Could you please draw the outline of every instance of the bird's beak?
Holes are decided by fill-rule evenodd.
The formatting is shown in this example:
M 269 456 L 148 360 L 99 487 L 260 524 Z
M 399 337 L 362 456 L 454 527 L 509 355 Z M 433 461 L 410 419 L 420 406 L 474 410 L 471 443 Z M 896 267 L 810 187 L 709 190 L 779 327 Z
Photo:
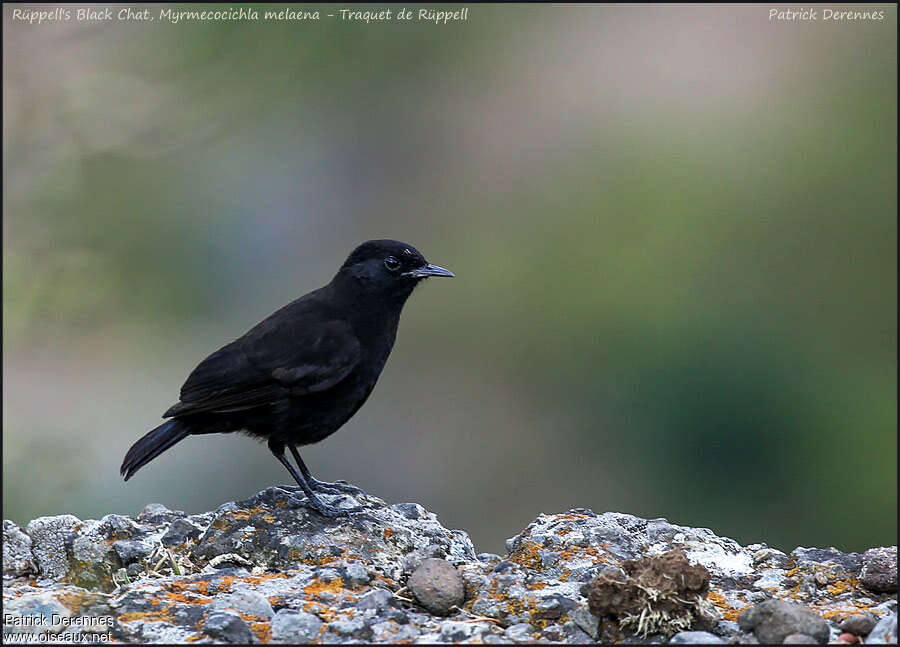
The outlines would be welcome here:
M 441 277 L 454 277 L 455 275 L 450 271 L 444 268 L 432 264 L 428 264 L 424 266 L 405 273 L 404 275 L 415 278 L 424 278 L 432 276 Z

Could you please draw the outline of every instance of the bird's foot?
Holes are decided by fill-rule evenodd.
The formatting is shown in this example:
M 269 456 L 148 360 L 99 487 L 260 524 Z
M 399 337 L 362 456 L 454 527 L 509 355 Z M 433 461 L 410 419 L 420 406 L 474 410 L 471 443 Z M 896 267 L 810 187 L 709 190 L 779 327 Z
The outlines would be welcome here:
M 308 481 L 312 489 L 319 492 L 323 492 L 331 494 L 337 494 L 341 493 L 368 497 L 369 495 L 360 488 L 349 484 L 346 481 L 340 480 L 333 482 L 320 481 L 311 477 Z
M 277 488 L 287 496 L 290 501 L 296 505 L 309 508 L 321 515 L 330 518 L 335 518 L 345 516 L 367 510 L 369 506 L 357 506 L 346 508 L 340 508 L 323 503 L 318 497 L 307 495 L 306 499 L 299 499 L 287 490 L 283 488 Z

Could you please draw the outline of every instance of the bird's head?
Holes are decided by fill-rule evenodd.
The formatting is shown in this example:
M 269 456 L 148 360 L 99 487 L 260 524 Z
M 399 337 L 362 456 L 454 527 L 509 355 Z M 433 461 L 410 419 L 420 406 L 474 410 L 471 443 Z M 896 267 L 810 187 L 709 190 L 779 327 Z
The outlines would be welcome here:
M 349 256 L 340 269 L 336 278 L 341 285 L 345 285 L 366 294 L 392 301 L 399 300 L 401 305 L 419 282 L 428 277 L 454 277 L 453 273 L 446 269 L 428 263 L 420 252 L 413 246 L 399 241 L 387 239 L 367 241 L 356 248 Z

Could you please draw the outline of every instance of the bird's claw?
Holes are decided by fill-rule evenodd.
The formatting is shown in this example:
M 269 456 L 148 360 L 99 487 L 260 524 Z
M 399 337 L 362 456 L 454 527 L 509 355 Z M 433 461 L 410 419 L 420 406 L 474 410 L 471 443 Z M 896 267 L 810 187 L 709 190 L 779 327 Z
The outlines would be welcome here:
M 330 518 L 337 518 L 360 512 L 368 509 L 368 506 L 357 506 L 346 508 L 340 508 L 333 506 L 327 505 L 317 498 L 308 496 L 303 499 L 299 499 L 283 488 L 278 489 L 285 494 L 291 502 L 298 506 L 302 506 L 310 509 L 323 516 Z
M 349 494 L 357 496 L 364 496 L 369 497 L 365 491 L 342 480 L 338 480 L 334 482 L 330 482 L 320 481 L 316 479 L 312 479 L 309 484 L 313 490 L 332 494 Z

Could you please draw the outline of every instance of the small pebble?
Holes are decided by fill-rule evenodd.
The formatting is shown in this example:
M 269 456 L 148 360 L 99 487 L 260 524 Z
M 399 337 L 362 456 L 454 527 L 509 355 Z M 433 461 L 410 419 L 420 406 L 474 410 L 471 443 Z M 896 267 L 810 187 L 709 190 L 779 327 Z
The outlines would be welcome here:
M 230 613 L 220 612 L 213 612 L 208 617 L 203 626 L 205 633 L 213 638 L 223 642 L 245 644 L 249 644 L 256 637 L 246 623 L 238 616 Z
M 838 640 L 845 643 L 852 644 L 859 642 L 859 637 L 851 633 L 846 633 L 846 632 L 839 635 L 837 639 Z
M 840 623 L 839 628 L 844 632 L 850 633 L 859 636 L 864 636 L 869 634 L 876 624 L 875 618 L 870 614 L 855 614 L 846 618 Z
M 409 578 L 408 585 L 413 594 L 420 604 L 433 614 L 444 616 L 449 614 L 454 606 L 462 606 L 465 596 L 464 583 L 459 571 L 451 564 L 445 560 L 434 558 L 424 559 L 421 564 Z

